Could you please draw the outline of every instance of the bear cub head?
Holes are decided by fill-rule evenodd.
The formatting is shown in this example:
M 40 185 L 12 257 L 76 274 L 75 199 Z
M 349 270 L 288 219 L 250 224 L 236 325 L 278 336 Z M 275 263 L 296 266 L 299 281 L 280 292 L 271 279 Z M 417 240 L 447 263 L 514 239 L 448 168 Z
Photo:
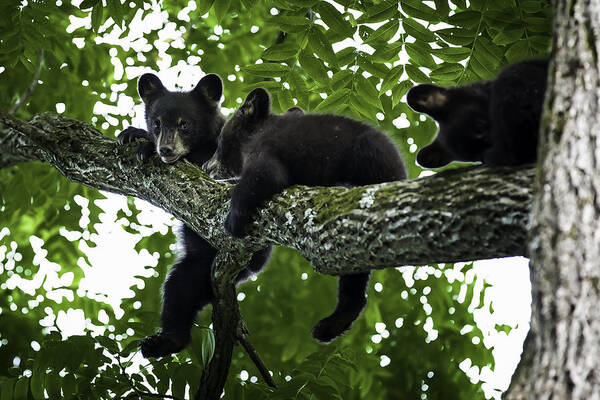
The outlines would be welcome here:
M 429 84 L 418 85 L 410 90 L 407 94 L 408 105 L 415 111 L 427 114 L 439 124 L 439 131 L 435 140 L 430 144 L 421 149 L 417 155 L 417 162 L 422 166 L 428 168 L 436 168 L 441 167 L 453 161 L 483 161 L 484 152 L 491 146 L 491 124 L 489 112 L 490 102 L 490 86 L 488 82 L 482 82 L 463 87 L 446 88 Z
M 250 92 L 243 103 L 225 123 L 221 131 L 218 141 L 217 149 L 212 158 L 203 165 L 203 169 L 212 179 L 223 179 L 241 176 L 242 171 L 247 152 L 247 147 L 251 144 L 252 140 L 261 129 L 262 124 L 266 121 L 271 114 L 270 107 L 270 96 L 264 88 L 257 88 Z M 298 107 L 291 107 L 284 115 L 303 115 L 304 111 Z
M 145 105 L 145 114 L 148 132 L 158 154 L 164 163 L 173 163 L 183 157 L 189 156 L 191 162 L 200 161 L 193 158 L 199 158 L 203 163 L 214 150 L 221 126 L 224 120 L 219 110 L 219 102 L 223 92 L 222 81 L 218 75 L 210 74 L 203 77 L 198 83 L 194 89 L 188 92 L 172 92 L 166 89 L 158 77 L 154 74 L 146 73 L 139 78 L 138 85 L 138 92 Z

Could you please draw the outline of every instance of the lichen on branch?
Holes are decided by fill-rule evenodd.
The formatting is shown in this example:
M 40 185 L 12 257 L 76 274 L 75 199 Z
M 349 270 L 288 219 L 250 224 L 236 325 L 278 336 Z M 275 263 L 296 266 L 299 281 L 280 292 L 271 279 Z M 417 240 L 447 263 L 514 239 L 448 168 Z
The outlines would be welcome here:
M 450 170 L 425 178 L 352 188 L 293 186 L 271 200 L 258 213 L 247 238 L 243 241 L 234 240 L 224 233 L 222 223 L 227 212 L 232 185 L 211 180 L 198 167 L 182 161 L 173 166 L 164 165 L 157 158 L 141 163 L 134 156 L 133 145 L 121 146 L 85 123 L 50 114 L 40 114 L 27 123 L 4 113 L 0 113 L 0 160 L 38 160 L 49 163 L 69 179 L 98 189 L 140 198 L 168 211 L 191 227 L 221 250 L 244 248 L 248 251 L 257 250 L 270 243 L 295 248 L 308 259 L 319 272 L 336 275 L 403 265 L 417 265 L 525 255 L 534 171 L 533 167 L 499 168 L 475 167 Z

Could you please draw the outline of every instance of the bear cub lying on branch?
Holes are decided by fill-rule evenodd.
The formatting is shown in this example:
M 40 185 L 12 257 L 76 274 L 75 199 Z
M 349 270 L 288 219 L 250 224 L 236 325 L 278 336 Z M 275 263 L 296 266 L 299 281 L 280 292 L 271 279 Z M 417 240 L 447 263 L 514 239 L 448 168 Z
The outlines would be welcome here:
M 217 138 L 225 120 L 219 110 L 219 103 L 223 90 L 222 81 L 217 75 L 211 74 L 204 76 L 191 92 L 171 92 L 166 89 L 158 77 L 152 74 L 143 74 L 138 81 L 138 92 L 145 105 L 146 122 L 148 130 L 129 127 L 118 136 L 119 143 L 125 144 L 137 139 L 144 139 L 137 147 L 137 156 L 143 161 L 156 152 L 164 163 L 172 163 L 184 157 L 189 161 L 199 166 L 208 160 L 217 148 Z M 143 339 L 140 346 L 144 357 L 159 357 L 180 351 L 189 344 L 191 330 L 197 312 L 213 301 L 214 297 L 211 285 L 211 267 L 217 250 L 187 226 L 183 225 L 179 237 L 181 251 L 178 260 L 171 268 L 163 286 L 163 303 L 161 315 L 161 332 Z M 254 253 L 246 269 L 241 271 L 237 278 L 237 282 L 245 279 L 262 268 L 268 259 L 271 251 L 270 247 Z
M 439 123 L 439 132 L 434 141 L 419 151 L 416 159 L 420 165 L 427 168 L 436 168 L 441 167 L 453 161 L 480 161 L 484 164 L 493 165 L 519 165 L 535 162 L 537 157 L 538 133 L 547 80 L 548 60 L 541 59 L 520 62 L 507 67 L 494 80 L 474 83 L 463 87 L 446 88 L 428 84 L 419 85 L 411 89 L 407 95 L 407 102 L 415 111 L 426 113 Z
M 270 113 L 270 97 L 265 89 L 255 89 L 248 95 L 243 104 L 225 124 L 221 132 L 216 153 L 202 168 L 213 178 L 241 177 L 233 191 L 230 210 L 225 222 L 225 230 L 234 237 L 241 238 L 245 235 L 253 214 L 261 204 L 286 188 L 295 185 L 322 186 L 358 186 L 407 179 L 403 162 L 395 146 L 388 137 L 371 126 L 342 116 L 330 115 L 304 114 L 299 108 L 293 108 L 281 116 Z M 345 332 L 359 315 L 366 303 L 365 293 L 369 277 L 367 272 L 340 276 L 337 308 L 333 313 L 319 322 L 313 329 L 313 336 L 319 341 L 328 342 Z

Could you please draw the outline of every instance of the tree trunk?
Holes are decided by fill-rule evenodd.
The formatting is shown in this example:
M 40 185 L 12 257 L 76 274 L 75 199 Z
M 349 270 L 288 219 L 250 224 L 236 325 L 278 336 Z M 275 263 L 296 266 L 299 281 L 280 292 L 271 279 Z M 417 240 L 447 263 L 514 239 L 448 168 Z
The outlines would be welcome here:
M 600 399 L 600 135 L 600 81 L 598 59 L 600 48 L 600 0 L 556 0 L 554 6 L 555 36 L 553 45 L 554 63 L 550 69 L 545 116 L 543 119 L 540 150 L 540 170 L 537 177 L 538 193 L 534 201 L 530 247 L 533 296 L 531 331 L 524 347 L 524 355 L 506 399 L 579 399 L 583 400 Z

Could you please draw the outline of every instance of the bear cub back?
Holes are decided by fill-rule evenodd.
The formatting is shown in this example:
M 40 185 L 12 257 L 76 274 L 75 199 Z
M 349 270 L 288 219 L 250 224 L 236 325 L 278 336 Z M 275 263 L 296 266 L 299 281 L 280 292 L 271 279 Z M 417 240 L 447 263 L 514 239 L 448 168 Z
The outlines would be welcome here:
M 427 84 L 419 85 L 411 89 L 407 95 L 407 102 L 414 110 L 428 115 L 438 122 L 439 131 L 434 141 L 419 151 L 416 159 L 420 165 L 427 168 L 437 168 L 454 161 L 477 161 L 490 165 L 519 165 L 535 162 L 537 154 L 538 133 L 546 85 L 548 62 L 547 58 L 520 62 L 507 67 L 494 80 L 474 83 L 463 87 L 448 88 Z
M 343 116 L 328 114 L 305 114 L 301 109 L 294 107 L 280 115 L 270 113 L 270 99 L 266 90 L 258 88 L 252 91 L 247 97 L 244 103 L 225 124 L 221 133 L 217 150 L 205 168 L 213 177 L 243 176 L 246 167 L 250 167 L 262 158 L 269 158 L 284 167 L 287 180 L 292 184 L 300 184 L 312 186 L 326 186 L 345 185 L 354 186 L 405 179 L 406 175 L 403 163 L 394 144 L 386 135 L 369 125 Z
M 251 217 L 261 204 L 286 188 L 298 184 L 312 186 L 332 186 L 336 185 L 355 186 L 394 181 L 406 178 L 405 168 L 397 149 L 388 137 L 369 125 L 342 116 L 332 115 L 306 114 L 295 106 L 280 116 L 270 113 L 270 97 L 264 89 L 255 89 L 247 97 L 244 103 L 225 124 L 221 132 L 216 153 L 203 167 L 213 178 L 227 178 L 231 176 L 242 176 L 233 191 L 230 209 L 224 224 L 225 230 L 234 237 L 243 237 L 251 221 Z M 338 302 L 334 312 L 317 323 L 313 329 L 313 337 L 322 342 L 329 342 L 345 332 L 359 316 L 366 303 L 365 295 L 369 277 L 368 272 L 340 276 L 338 288 Z

